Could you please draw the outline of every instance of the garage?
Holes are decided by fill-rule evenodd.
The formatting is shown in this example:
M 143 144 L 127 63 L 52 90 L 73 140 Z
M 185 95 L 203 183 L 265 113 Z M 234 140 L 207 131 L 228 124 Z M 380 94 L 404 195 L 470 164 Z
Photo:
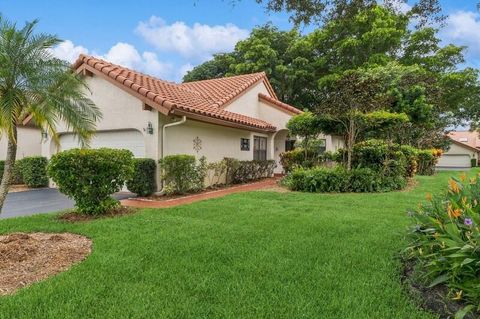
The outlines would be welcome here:
M 471 168 L 472 159 L 473 160 L 477 161 L 478 157 L 479 150 L 475 148 L 461 142 L 451 139 L 451 144 L 449 148 L 440 158 L 436 166 L 438 170 L 439 169 L 467 169 Z
M 131 151 L 136 158 L 140 158 L 145 157 L 145 145 L 144 138 L 141 132 L 132 129 L 132 130 L 101 131 L 96 132 L 90 143 L 90 148 L 100 148 L 105 147 L 119 149 L 126 149 Z M 59 151 L 62 151 L 79 147 L 78 141 L 73 133 L 68 133 L 60 135 L 60 147 Z
M 471 166 L 471 158 L 469 155 L 461 154 L 446 154 L 441 157 L 440 158 L 437 164 L 438 169 L 439 168 L 470 168 Z

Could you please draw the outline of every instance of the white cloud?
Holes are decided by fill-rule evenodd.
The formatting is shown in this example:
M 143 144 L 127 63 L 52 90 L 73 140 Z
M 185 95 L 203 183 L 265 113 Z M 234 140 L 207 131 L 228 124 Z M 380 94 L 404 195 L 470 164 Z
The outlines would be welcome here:
M 469 11 L 457 11 L 448 16 L 446 27 L 442 31 L 440 35 L 442 39 L 445 43 L 452 43 L 457 45 L 468 46 L 467 52 L 470 57 L 478 59 L 480 54 L 480 15 L 477 13 Z
M 179 77 L 182 78 L 187 72 L 191 71 L 194 67 L 192 64 L 188 63 L 183 65 L 182 65 L 179 70 Z
M 249 33 L 247 30 L 240 28 L 233 24 L 219 25 L 213 26 L 197 23 L 192 26 L 185 25 L 185 22 L 179 21 L 169 25 L 162 19 L 153 15 L 148 21 L 140 22 L 136 30 L 139 35 L 156 48 L 161 51 L 176 52 L 184 57 L 195 58 L 199 60 L 203 60 L 207 59 L 214 53 L 224 52 L 232 50 L 237 42 L 247 37 Z
M 82 46 L 75 46 L 72 41 L 67 40 L 52 49 L 52 53 L 57 57 L 68 61 L 72 63 L 76 60 L 81 53 L 94 55 L 113 63 L 117 64 L 164 79 L 176 79 L 177 74 L 174 74 L 174 69 L 172 64 L 160 61 L 155 53 L 146 51 L 141 54 L 138 51 L 133 45 L 126 43 L 120 42 L 111 47 L 106 54 L 100 54 L 95 52 L 91 52 L 86 48 Z
M 71 63 L 73 63 L 78 57 L 81 53 L 86 54 L 90 53 L 88 49 L 82 46 L 75 46 L 73 42 L 69 40 L 66 40 L 58 45 L 52 49 L 51 50 L 52 54 L 56 57 L 60 59 L 65 60 Z

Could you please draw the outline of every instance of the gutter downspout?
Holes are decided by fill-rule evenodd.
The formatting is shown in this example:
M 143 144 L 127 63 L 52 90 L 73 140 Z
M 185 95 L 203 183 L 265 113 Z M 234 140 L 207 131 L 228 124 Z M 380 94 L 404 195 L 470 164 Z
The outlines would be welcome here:
M 166 137 L 166 128 L 184 124 L 185 123 L 187 119 L 186 116 L 182 116 L 182 119 L 179 121 L 166 124 L 162 126 L 162 140 L 161 151 L 161 155 L 160 159 L 163 159 L 164 157 L 164 148 Z M 161 181 L 161 188 L 159 192 L 156 193 L 163 193 L 164 183 L 162 179 Z

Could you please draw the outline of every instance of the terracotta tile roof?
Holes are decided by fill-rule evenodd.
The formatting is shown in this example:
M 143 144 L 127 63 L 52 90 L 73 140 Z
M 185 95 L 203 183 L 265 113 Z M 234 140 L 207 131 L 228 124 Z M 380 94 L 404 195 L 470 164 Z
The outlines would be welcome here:
M 453 140 L 467 145 L 474 148 L 480 148 L 480 137 L 478 132 L 476 131 L 453 131 L 447 134 Z
M 272 98 L 262 93 L 258 93 L 259 100 L 260 100 L 273 105 L 294 114 L 299 114 L 303 113 L 302 111 L 288 104 L 282 102 L 277 99 Z
M 209 80 L 178 84 L 158 79 L 145 74 L 90 56 L 81 54 L 72 67 L 79 72 L 83 70 L 103 75 L 112 82 L 126 90 L 141 97 L 165 114 L 176 113 L 176 110 L 220 120 L 267 131 L 275 131 L 276 127 L 266 121 L 225 110 L 225 106 L 255 84 L 263 81 L 272 97 L 263 94 L 261 98 L 282 108 L 293 113 L 302 112 L 277 100 L 274 92 L 264 72 Z

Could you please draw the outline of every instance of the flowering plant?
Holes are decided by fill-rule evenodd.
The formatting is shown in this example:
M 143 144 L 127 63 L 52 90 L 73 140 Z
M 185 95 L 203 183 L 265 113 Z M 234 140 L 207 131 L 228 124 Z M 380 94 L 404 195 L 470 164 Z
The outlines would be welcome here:
M 427 204 L 419 204 L 418 210 L 408 213 L 415 220 L 409 236 L 410 244 L 406 251 L 411 258 L 416 258 L 419 262 L 419 268 L 429 281 L 431 287 L 440 284 L 446 285 L 449 289 L 449 297 L 455 300 L 462 300 L 469 304 L 468 309 L 480 310 L 480 182 L 477 177 L 469 178 L 463 173 L 459 179 L 453 178 L 449 180 L 448 192 L 435 197 L 427 193 Z

